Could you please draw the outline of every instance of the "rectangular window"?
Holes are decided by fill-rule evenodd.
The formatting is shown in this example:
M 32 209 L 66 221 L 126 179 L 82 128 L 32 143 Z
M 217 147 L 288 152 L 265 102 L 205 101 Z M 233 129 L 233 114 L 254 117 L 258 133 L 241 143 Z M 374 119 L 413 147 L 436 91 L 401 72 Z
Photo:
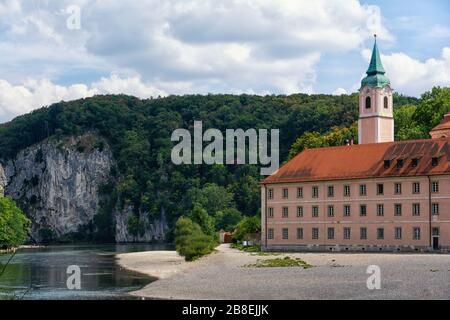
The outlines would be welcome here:
M 344 185 L 344 196 L 348 197 L 349 195 L 350 197 L 351 193 L 350 185 Z
M 312 197 L 314 198 L 318 198 L 319 196 L 319 190 L 317 186 L 313 186 L 312 189 Z
M 351 238 L 351 229 L 348 227 L 344 227 L 343 232 L 344 230 L 344 239 L 348 240 L 349 239 Z
M 420 216 L 420 203 L 413 203 L 412 206 L 412 215 L 415 216 Z
M 297 228 L 297 239 L 303 239 L 303 228 Z
M 366 196 L 367 194 L 367 189 L 366 185 L 362 184 L 364 185 L 360 185 L 360 196 Z
M 417 167 L 418 163 L 418 159 L 417 158 L 413 158 L 411 162 L 411 166 L 413 167 Z
M 435 236 L 439 236 L 440 235 L 439 228 L 432 228 L 432 235 Z
M 397 239 L 397 240 L 402 238 L 402 228 L 400 227 L 396 227 L 395 230 L 395 239 Z
M 303 217 L 303 207 L 301 206 L 297 206 L 297 217 Z
M 399 169 L 403 167 L 403 159 L 398 159 L 397 162 L 397 166 L 396 164 L 397 169 Z
M 288 218 L 288 207 L 283 207 L 282 210 L 282 217 L 284 218 Z
M 420 192 L 420 184 L 419 182 L 415 182 L 413 183 L 413 187 L 412 189 L 414 194 L 419 194 Z
M 401 216 L 402 214 L 402 205 L 400 204 L 394 204 L 394 215 L 397 216 Z
M 367 214 L 367 206 L 365 205 L 360 205 L 360 216 L 366 216 Z
M 303 187 L 298 187 L 297 190 L 297 198 L 303 198 Z
M 334 239 L 334 228 L 329 228 L 328 227 L 327 232 L 328 239 Z
M 361 228 L 360 229 L 360 239 L 364 240 L 367 239 L 367 228 L 363 227 Z
M 344 216 L 350 216 L 351 210 L 351 209 L 350 205 L 344 205 L 344 211 L 343 209 L 344 213 Z
M 421 236 L 421 232 L 420 227 L 414 227 L 413 230 L 413 240 L 420 240 Z
M 333 205 L 329 205 L 327 210 L 328 216 L 329 217 L 334 217 L 334 207 Z
M 269 207 L 268 210 L 268 216 L 269 218 L 273 218 L 274 214 L 274 209 L 271 207 Z
M 383 195 L 384 193 L 384 185 L 382 184 L 377 184 L 377 195 Z
M 287 188 L 283 188 L 282 193 L 282 197 L 285 199 L 289 198 L 288 197 L 288 190 Z
M 377 204 L 377 216 L 384 216 L 384 205 L 382 204 Z
M 274 239 L 274 231 L 271 227 L 269 230 L 268 228 L 268 239 Z
M 319 229 L 317 228 L 312 228 L 312 239 L 318 239 L 319 237 Z
M 288 228 L 283 228 L 282 231 L 282 237 L 285 241 L 286 240 L 289 238 L 289 232 Z
M 334 186 L 328 186 L 328 197 L 334 197 Z
M 273 197 L 274 193 L 272 188 L 268 189 L 268 197 L 269 199 L 273 199 Z
M 394 189 L 394 193 L 397 195 L 400 195 L 402 192 L 402 184 L 400 183 L 395 183 Z
M 381 240 L 384 239 L 384 229 L 382 228 L 378 228 L 377 231 L 377 239 Z
M 432 203 L 432 215 L 439 215 L 439 203 Z
M 319 209 L 318 206 L 313 206 L 312 209 L 312 217 L 318 217 L 319 213 Z
M 437 181 L 433 181 L 435 182 L 432 182 L 432 192 L 434 193 L 438 193 L 439 191 L 439 183 Z

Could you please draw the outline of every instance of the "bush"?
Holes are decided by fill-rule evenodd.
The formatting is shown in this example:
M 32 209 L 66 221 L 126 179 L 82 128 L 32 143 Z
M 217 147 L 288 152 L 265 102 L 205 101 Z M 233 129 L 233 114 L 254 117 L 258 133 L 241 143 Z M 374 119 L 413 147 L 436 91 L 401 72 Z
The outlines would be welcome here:
M 239 222 L 233 235 L 233 238 L 236 240 L 242 241 L 247 234 L 251 234 L 260 232 L 261 228 L 261 222 L 258 216 L 252 216 L 250 217 L 246 217 Z
M 176 249 L 178 253 L 182 256 L 184 256 L 186 261 L 192 261 L 213 251 L 217 244 L 213 237 L 205 234 L 199 225 L 193 222 L 188 218 L 182 217 L 178 219 L 175 228 L 175 239 Z
M 27 238 L 28 229 L 31 223 L 30 221 L 24 214 L 16 205 L 11 198 L 7 197 L 0 197 L 0 248 L 8 248 L 17 246 L 25 242 Z

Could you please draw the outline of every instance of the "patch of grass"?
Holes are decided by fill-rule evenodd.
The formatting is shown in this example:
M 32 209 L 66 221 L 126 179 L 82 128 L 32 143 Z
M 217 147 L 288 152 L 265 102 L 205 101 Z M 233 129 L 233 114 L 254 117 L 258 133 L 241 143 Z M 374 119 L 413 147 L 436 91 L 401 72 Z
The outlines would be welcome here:
M 255 253 L 254 253 L 251 255 L 256 256 L 277 256 L 282 254 L 283 253 L 275 252 L 261 252 L 263 251 Z
M 261 249 L 259 245 L 255 245 L 245 246 L 242 244 L 238 243 L 234 243 L 230 245 L 230 247 L 236 249 L 247 252 L 261 252 Z
M 308 269 L 313 267 L 314 266 L 310 264 L 299 258 L 292 258 L 288 256 L 287 256 L 283 258 L 263 259 L 258 259 L 256 263 L 247 265 L 245 267 L 263 268 L 272 267 L 303 267 L 303 269 Z

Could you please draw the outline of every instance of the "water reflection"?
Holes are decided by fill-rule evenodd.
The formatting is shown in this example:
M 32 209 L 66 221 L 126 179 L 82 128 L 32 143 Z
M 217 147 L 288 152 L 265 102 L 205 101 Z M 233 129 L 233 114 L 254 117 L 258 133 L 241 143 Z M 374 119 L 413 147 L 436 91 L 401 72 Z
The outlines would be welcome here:
M 70 246 L 53 246 L 36 249 L 21 249 L 14 257 L 0 278 L 0 299 L 16 299 L 20 298 L 29 299 L 114 299 L 131 298 L 126 293 L 142 287 L 154 280 L 150 277 L 123 269 L 115 262 L 115 254 L 119 253 L 158 250 L 168 250 L 173 249 L 165 245 L 143 244 L 133 244 L 131 245 L 92 245 Z M 81 270 L 81 290 L 69 290 L 66 286 L 67 277 L 69 276 L 66 272 L 69 265 L 78 265 Z M 0 255 L 0 272 L 9 258 L 9 254 Z

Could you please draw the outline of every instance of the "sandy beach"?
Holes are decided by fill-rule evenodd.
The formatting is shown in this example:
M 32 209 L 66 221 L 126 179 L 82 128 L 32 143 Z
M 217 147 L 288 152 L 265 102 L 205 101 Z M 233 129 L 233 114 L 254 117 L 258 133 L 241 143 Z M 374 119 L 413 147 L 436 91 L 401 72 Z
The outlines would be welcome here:
M 131 270 L 147 274 L 159 278 L 140 290 L 131 293 L 132 295 L 157 299 L 334 299 L 450 299 L 450 255 L 436 254 L 343 253 L 300 253 L 284 254 L 275 257 L 291 256 L 300 258 L 315 266 L 309 269 L 298 267 L 278 268 L 250 268 L 245 266 L 261 259 L 270 259 L 276 256 L 261 256 L 232 249 L 227 245 L 220 245 L 216 252 L 193 262 L 187 262 L 174 251 L 158 251 L 121 254 L 117 256 L 120 265 Z M 366 272 L 369 265 L 376 265 L 380 267 L 381 275 L 381 289 L 367 289 L 367 280 L 370 275 Z

